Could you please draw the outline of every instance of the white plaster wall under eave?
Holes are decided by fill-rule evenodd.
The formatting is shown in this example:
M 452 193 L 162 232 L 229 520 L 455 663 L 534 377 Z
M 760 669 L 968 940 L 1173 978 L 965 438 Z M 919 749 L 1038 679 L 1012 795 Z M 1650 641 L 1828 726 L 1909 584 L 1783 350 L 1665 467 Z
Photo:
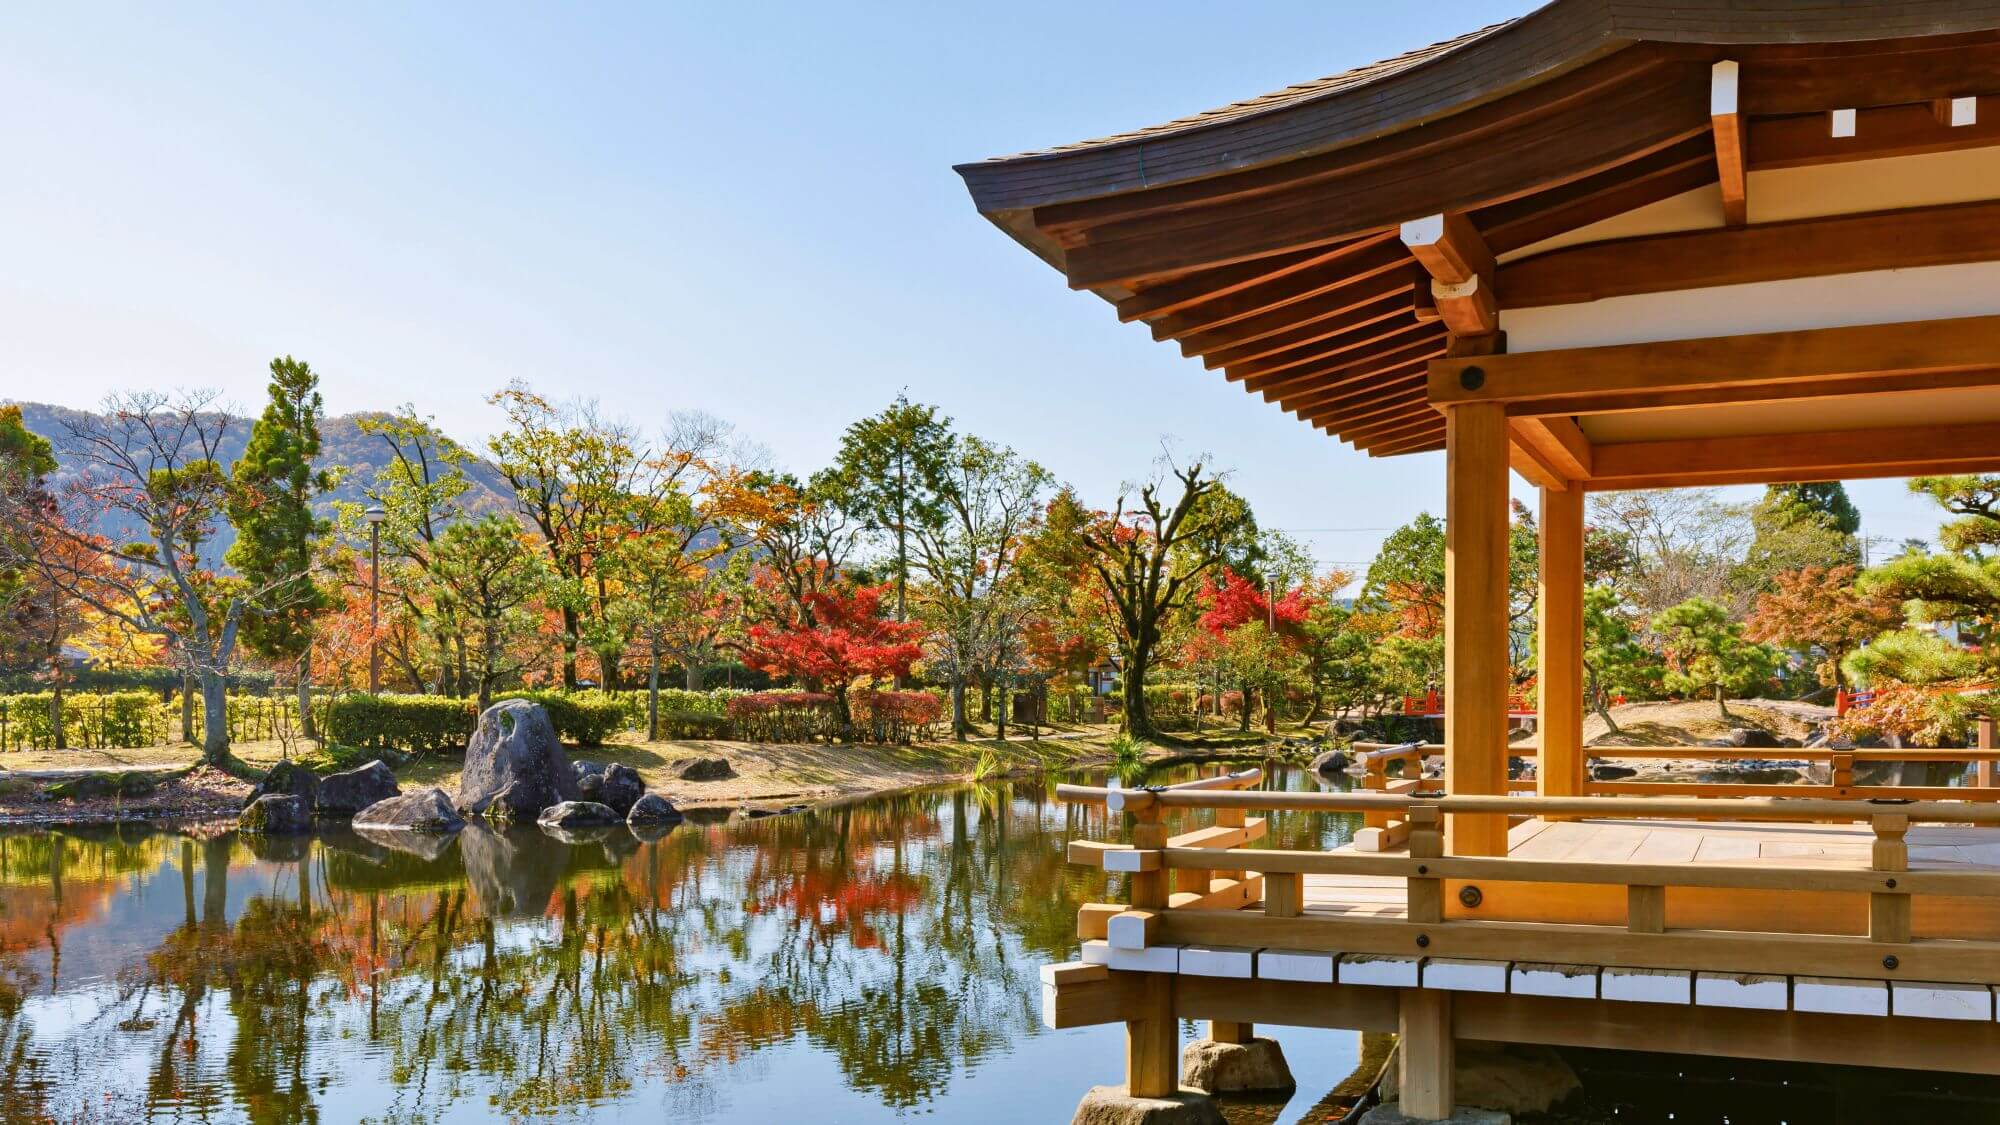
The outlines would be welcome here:
M 1693 290 L 1614 297 L 1584 303 L 1506 310 L 1500 313 L 1500 327 L 1507 335 L 1507 351 L 1514 353 L 1806 329 L 2000 314 L 2000 261 L 1759 282 Z

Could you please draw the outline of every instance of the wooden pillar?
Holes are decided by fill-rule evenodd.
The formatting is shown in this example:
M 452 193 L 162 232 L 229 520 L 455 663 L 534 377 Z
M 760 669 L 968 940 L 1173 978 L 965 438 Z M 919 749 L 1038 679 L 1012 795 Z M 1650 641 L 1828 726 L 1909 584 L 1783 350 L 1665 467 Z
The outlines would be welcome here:
M 1450 992 L 1433 989 L 1403 989 L 1400 996 L 1398 1029 L 1400 1060 L 1399 1083 L 1400 1110 L 1407 1117 L 1422 1120 L 1439 1120 L 1451 1117 L 1454 1106 L 1454 1043 L 1452 1038 Z
M 1538 792 L 1544 796 L 1580 796 L 1585 772 L 1582 731 L 1584 707 L 1583 622 L 1584 572 L 1584 493 L 1576 486 L 1560 492 L 1543 487 L 1540 494 L 1540 544 L 1538 720 L 1541 744 L 1537 765 Z
M 1173 1013 L 1173 975 L 1168 973 L 1143 973 L 1141 993 L 1144 1015 L 1126 1022 L 1126 1084 L 1132 1097 L 1164 1097 L 1177 1091 L 1179 1083 L 1179 1027 Z M 1163 911 L 1168 903 L 1167 870 L 1133 873 L 1131 905 L 1142 910 Z M 1130 836 L 1133 847 L 1141 849 L 1163 849 L 1168 836 L 1156 802 L 1135 814 L 1137 821 Z
M 1504 406 L 1499 403 L 1469 403 L 1447 407 L 1446 681 L 1446 789 L 1453 794 L 1505 795 L 1506 790 L 1508 681 L 1509 440 Z M 1456 816 L 1447 827 L 1447 847 L 1453 855 L 1506 855 L 1507 822 L 1505 816 Z
M 1977 720 L 1977 748 L 1984 750 L 1993 750 L 1998 748 L 1996 737 L 1996 720 L 1991 718 Z M 1975 767 L 1975 785 L 1989 789 L 1995 785 L 1995 763 L 1989 760 L 1977 763 Z

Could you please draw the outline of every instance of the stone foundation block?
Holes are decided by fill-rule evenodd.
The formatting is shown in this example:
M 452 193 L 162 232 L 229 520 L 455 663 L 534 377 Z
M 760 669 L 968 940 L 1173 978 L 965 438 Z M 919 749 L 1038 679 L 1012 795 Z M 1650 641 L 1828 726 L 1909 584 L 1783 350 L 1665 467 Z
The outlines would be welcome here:
M 1181 1085 L 1210 1093 L 1268 1092 L 1293 1090 L 1296 1084 L 1278 1041 L 1256 1036 L 1244 1044 L 1220 1043 L 1206 1039 L 1193 1040 L 1183 1048 Z
M 1183 1089 L 1172 1095 L 1159 1098 L 1139 1098 L 1131 1096 L 1123 1085 L 1093 1087 L 1080 1101 L 1071 1125 L 1228 1125 L 1209 1095 L 1197 1090 Z
M 1360 1118 L 1360 1125 L 1512 1125 L 1513 1117 L 1505 1112 L 1463 1106 L 1455 1107 L 1451 1117 L 1443 1119 L 1413 1118 L 1403 1113 L 1396 1103 L 1386 1103 L 1370 1110 Z

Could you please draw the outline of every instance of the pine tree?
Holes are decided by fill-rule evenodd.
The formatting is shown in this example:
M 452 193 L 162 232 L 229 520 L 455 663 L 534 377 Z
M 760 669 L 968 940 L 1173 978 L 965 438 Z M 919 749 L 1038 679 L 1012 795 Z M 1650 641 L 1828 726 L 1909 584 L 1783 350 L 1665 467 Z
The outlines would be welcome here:
M 233 468 L 226 513 L 239 536 L 224 558 L 249 585 L 266 591 L 244 625 L 244 643 L 265 659 L 294 661 L 297 666 L 297 693 L 303 734 L 316 738 L 310 706 L 310 660 L 314 620 L 333 608 L 333 597 L 314 580 L 314 553 L 331 524 L 313 513 L 312 502 L 332 487 L 331 475 L 313 466 L 320 451 L 320 422 L 324 414 L 317 377 L 307 363 L 285 356 L 270 362 L 269 402 L 253 427 L 244 453 Z

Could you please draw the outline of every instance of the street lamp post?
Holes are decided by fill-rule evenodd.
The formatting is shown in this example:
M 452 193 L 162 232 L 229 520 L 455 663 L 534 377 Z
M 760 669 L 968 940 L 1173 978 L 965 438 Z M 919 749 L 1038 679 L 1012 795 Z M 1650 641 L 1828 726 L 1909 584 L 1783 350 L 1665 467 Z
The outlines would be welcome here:
M 380 693 L 379 612 L 380 583 L 379 578 L 380 526 L 386 517 L 386 511 L 379 506 L 371 506 L 364 513 L 370 528 L 371 545 L 370 550 L 370 637 L 369 692 L 372 696 Z

